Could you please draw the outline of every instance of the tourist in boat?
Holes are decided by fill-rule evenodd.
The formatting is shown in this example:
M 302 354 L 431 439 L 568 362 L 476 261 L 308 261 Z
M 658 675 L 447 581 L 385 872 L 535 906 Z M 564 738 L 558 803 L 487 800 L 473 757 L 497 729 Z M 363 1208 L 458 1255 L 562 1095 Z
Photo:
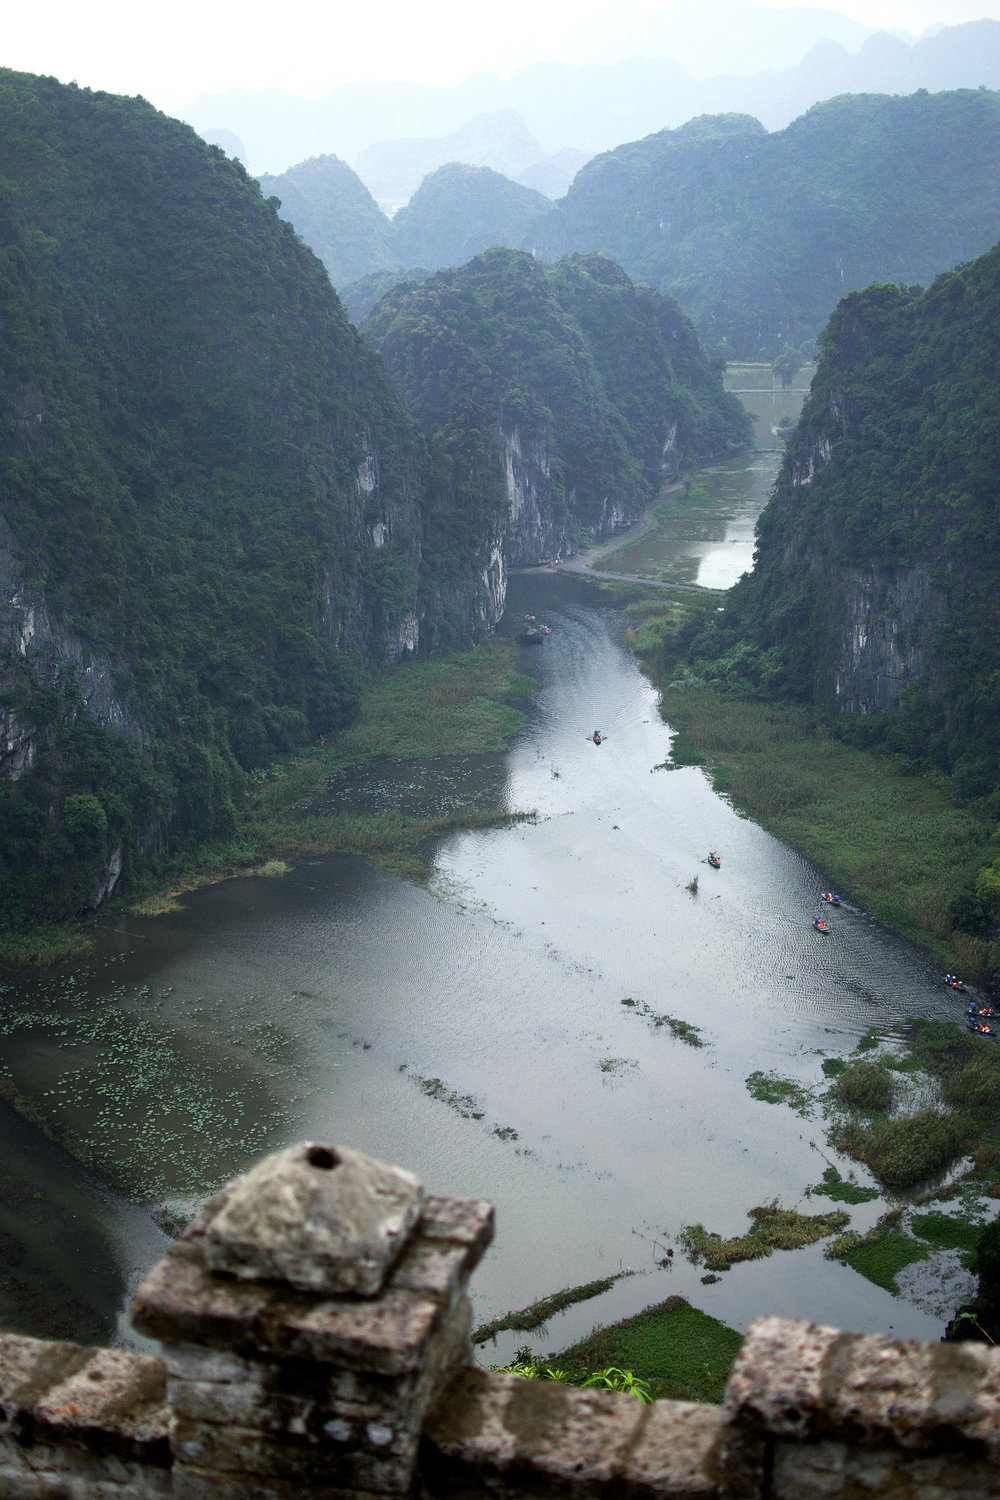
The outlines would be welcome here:
M 826 921 L 820 914 L 816 914 L 813 919 L 814 928 L 822 932 L 826 932 L 828 930 Z
M 720 868 L 721 862 L 720 858 L 714 851 L 710 851 L 708 855 L 708 861 L 710 865 L 716 868 Z
M 601 745 L 603 736 L 599 730 L 595 729 L 592 736 L 593 742 L 597 745 Z

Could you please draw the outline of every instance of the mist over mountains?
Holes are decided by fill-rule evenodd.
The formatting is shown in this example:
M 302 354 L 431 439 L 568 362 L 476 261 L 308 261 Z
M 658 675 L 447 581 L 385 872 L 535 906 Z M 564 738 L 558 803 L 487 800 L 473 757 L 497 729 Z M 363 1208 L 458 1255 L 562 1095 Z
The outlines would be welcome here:
M 871 32 L 829 12 L 772 11 L 744 0 L 726 0 L 723 16 L 718 4 L 693 8 L 714 18 L 718 65 L 700 77 L 684 61 L 682 31 L 624 57 L 608 48 L 602 61 L 579 66 L 549 61 L 522 68 L 506 80 L 493 73 L 477 74 L 448 89 L 416 83 L 344 83 L 322 99 L 300 98 L 278 90 L 242 90 L 200 97 L 183 118 L 214 140 L 223 129 L 239 138 L 250 171 L 274 173 L 312 156 L 333 153 L 361 169 L 361 154 L 378 145 L 374 158 L 383 172 L 384 143 L 421 142 L 460 133 L 478 116 L 512 110 L 538 143 L 542 161 L 568 147 L 591 155 L 706 113 L 740 112 L 754 115 L 770 130 L 781 129 L 814 103 L 847 92 L 896 93 L 1000 85 L 1000 22 L 984 20 L 948 27 L 917 41 L 885 32 Z M 487 166 L 546 191 L 544 183 L 523 178 L 524 161 L 487 159 L 474 151 L 474 141 L 459 155 L 454 142 L 442 144 L 436 161 L 427 158 L 426 171 L 451 159 Z M 726 50 L 734 38 L 743 39 L 743 66 Z

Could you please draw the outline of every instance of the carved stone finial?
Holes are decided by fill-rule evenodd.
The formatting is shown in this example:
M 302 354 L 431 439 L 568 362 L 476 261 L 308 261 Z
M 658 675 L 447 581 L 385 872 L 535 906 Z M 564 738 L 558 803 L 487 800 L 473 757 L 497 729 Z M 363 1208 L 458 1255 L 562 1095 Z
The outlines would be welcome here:
M 284 1281 L 296 1289 L 329 1295 L 348 1293 L 377 1296 L 422 1210 L 425 1191 L 415 1175 L 344 1147 L 304 1142 L 265 1158 L 219 1196 L 217 1211 L 196 1223 L 202 1258 L 209 1269 L 247 1279 Z

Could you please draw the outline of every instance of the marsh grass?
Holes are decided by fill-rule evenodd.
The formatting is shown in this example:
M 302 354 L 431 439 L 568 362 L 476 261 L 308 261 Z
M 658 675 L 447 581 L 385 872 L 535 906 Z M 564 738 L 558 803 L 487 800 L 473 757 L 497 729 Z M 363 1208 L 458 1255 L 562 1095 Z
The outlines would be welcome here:
M 472 1342 L 475 1347 L 484 1344 L 503 1331 L 531 1331 L 543 1327 L 556 1314 L 566 1308 L 605 1293 L 618 1281 L 635 1273 L 626 1270 L 612 1275 L 570 1288 L 564 1288 L 558 1292 L 539 1299 L 525 1308 L 510 1312 L 477 1327 L 472 1334 Z
M 886 1113 L 892 1106 L 894 1095 L 894 1081 L 891 1072 L 883 1062 L 877 1060 L 861 1059 L 849 1065 L 836 1077 L 833 1087 L 834 1096 L 846 1107 L 866 1113 Z
M 963 1154 L 969 1143 L 967 1124 L 951 1111 L 930 1107 L 917 1112 L 889 1119 L 876 1120 L 867 1126 L 853 1118 L 843 1123 L 835 1133 L 834 1143 L 837 1149 L 867 1165 L 877 1180 L 886 1187 L 896 1189 L 912 1187 L 942 1172 Z
M 619 1323 L 594 1330 L 586 1339 L 562 1351 L 557 1357 L 558 1364 L 574 1375 L 607 1366 L 629 1369 L 649 1383 L 655 1398 L 717 1403 L 722 1400 L 731 1369 L 742 1342 L 742 1335 L 676 1296 Z
M 677 1240 L 693 1263 L 701 1262 L 708 1270 L 727 1271 L 735 1263 L 767 1257 L 775 1250 L 789 1250 L 801 1248 L 842 1229 L 849 1221 L 849 1215 L 843 1210 L 812 1216 L 804 1215 L 793 1209 L 783 1209 L 775 1202 L 751 1209 L 748 1214 L 753 1226 L 746 1234 L 726 1240 L 699 1224 L 683 1227 Z
M 132 914 L 149 916 L 176 909 L 183 894 L 235 875 L 278 875 L 298 860 L 333 853 L 353 853 L 404 879 L 420 884 L 429 877 L 427 852 L 433 841 L 454 830 L 500 826 L 531 816 L 469 806 L 447 814 L 411 818 L 393 810 L 368 814 L 310 809 L 324 796 L 330 777 L 350 767 L 390 760 L 502 751 L 510 737 L 524 722 L 524 714 L 513 706 L 538 688 L 535 680 L 512 671 L 510 644 L 493 640 L 469 652 L 437 660 L 405 664 L 382 674 L 367 686 L 357 724 L 253 775 L 233 839 L 197 849 L 147 881 L 125 904 Z

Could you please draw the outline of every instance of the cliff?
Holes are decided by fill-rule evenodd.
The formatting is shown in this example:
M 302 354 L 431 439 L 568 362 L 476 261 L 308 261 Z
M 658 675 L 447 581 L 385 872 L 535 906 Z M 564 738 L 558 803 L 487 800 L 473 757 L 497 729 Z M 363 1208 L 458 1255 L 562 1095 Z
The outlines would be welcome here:
M 493 248 L 455 271 L 443 271 L 423 284 L 396 288 L 382 299 L 362 325 L 435 448 L 441 487 L 468 522 L 469 506 L 462 494 L 479 496 L 479 526 L 502 538 L 507 562 L 518 566 L 574 550 L 586 538 L 606 535 L 632 521 L 681 467 L 746 446 L 749 430 L 744 410 L 723 390 L 720 370 L 709 363 L 688 320 L 674 304 L 635 284 L 616 266 L 600 257 L 573 256 L 549 267 L 520 252 Z M 444 537 L 427 549 L 436 569 L 446 562 L 449 543 Z
M 363 671 L 448 638 L 463 643 L 492 628 L 502 603 L 495 581 L 482 581 L 468 556 L 449 592 L 425 586 L 424 535 L 433 501 L 426 446 L 370 349 L 351 326 L 320 265 L 238 164 L 144 103 L 0 71 L 0 499 L 0 923 L 61 916 L 96 902 L 140 861 L 228 831 L 246 771 L 352 718 Z
M 741 644 L 743 678 L 817 705 L 869 744 L 881 743 L 921 767 L 948 771 L 965 796 L 986 797 L 993 817 L 1000 771 L 1000 707 L 995 688 L 1000 660 L 1000 537 L 996 525 L 996 498 L 1000 490 L 1000 388 L 996 382 L 996 327 L 1000 312 L 1000 246 L 921 290 L 882 284 L 851 295 L 839 305 L 822 338 L 822 358 L 770 502 L 759 521 L 756 571 L 732 590 L 724 619 L 714 629 L 694 628 L 685 644 L 695 671 L 720 682 L 734 666 L 730 653 Z

